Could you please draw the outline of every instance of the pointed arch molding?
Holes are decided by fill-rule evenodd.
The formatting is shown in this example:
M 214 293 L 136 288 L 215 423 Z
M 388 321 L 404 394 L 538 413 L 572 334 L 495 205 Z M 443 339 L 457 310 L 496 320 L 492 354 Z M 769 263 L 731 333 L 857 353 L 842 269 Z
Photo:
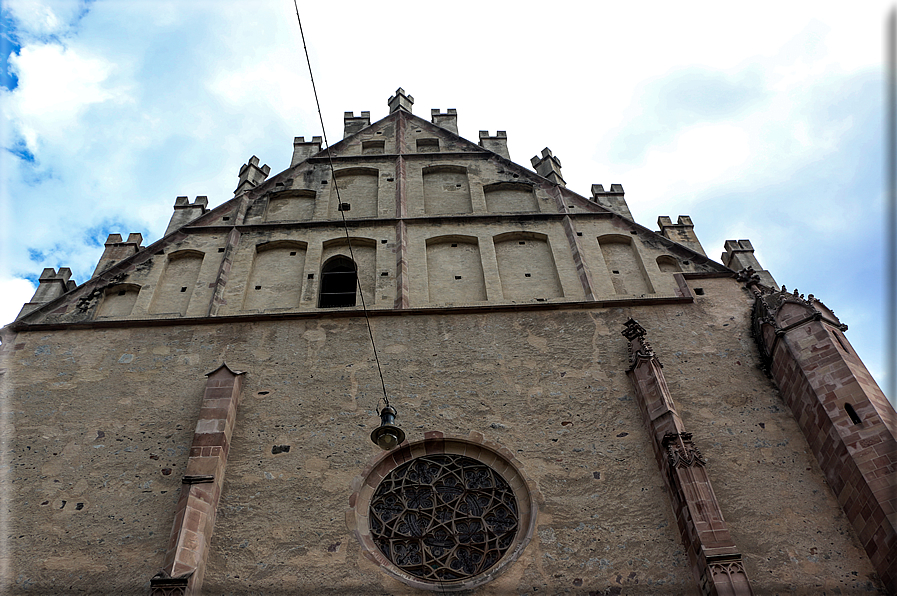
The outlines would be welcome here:
M 233 370 L 223 362 L 218 368 L 207 374 L 207 381 L 183 480 L 167 550 L 161 570 L 151 580 L 151 596 L 198 595 L 201 591 L 216 515 L 224 480 L 224 475 L 242 384 L 243 372 Z
M 389 575 L 414 588 L 443 592 L 470 590 L 488 582 L 505 570 L 519 558 L 534 534 L 539 503 L 542 499 L 534 483 L 526 477 L 523 466 L 509 450 L 486 440 L 481 433 L 473 432 L 467 437 L 448 437 L 438 431 L 426 432 L 424 440 L 407 443 L 374 457 L 353 481 L 346 517 L 347 526 L 359 542 L 364 556 Z M 419 535 L 412 526 L 429 509 L 434 509 L 434 517 L 457 531 Z M 399 511 L 390 495 L 397 490 L 413 498 L 414 506 Z M 407 556 L 421 551 L 421 560 L 405 565 Z M 393 525 L 399 536 L 388 537 L 385 525 Z M 463 516 L 463 520 L 446 521 L 445 515 Z M 447 579 L 424 579 L 425 575 Z M 476 504 L 467 508 L 468 499 Z

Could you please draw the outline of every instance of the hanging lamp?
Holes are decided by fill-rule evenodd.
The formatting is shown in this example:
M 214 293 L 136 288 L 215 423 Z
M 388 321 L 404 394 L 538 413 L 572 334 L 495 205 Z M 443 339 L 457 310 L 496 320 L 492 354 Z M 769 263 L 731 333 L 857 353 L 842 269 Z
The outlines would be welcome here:
M 402 429 L 393 424 L 398 412 L 391 406 L 386 405 L 380 412 L 381 424 L 371 432 L 371 440 L 383 450 L 389 450 L 402 443 L 405 439 L 405 434 Z

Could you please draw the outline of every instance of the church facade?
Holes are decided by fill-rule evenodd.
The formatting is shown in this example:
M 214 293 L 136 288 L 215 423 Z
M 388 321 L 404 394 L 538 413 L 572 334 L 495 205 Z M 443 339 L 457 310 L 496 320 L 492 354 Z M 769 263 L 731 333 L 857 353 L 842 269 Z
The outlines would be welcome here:
M 140 234 L 111 235 L 91 280 L 76 285 L 68 269 L 45 269 L 34 297 L 0 336 L 4 458 L 4 589 L 11 594 L 410 594 L 434 591 L 480 594 L 897 594 L 897 415 L 844 335 L 846 327 L 818 298 L 782 288 L 756 260 L 749 240 L 727 240 L 720 263 L 707 257 L 688 216 L 658 218 L 658 231 L 634 222 L 621 185 L 592 185 L 590 198 L 566 189 L 560 160 L 547 148 L 526 167 L 511 162 L 505 133 L 481 131 L 477 143 L 459 137 L 456 110 L 432 110 L 429 120 L 413 115 L 413 97 L 398 89 L 383 120 L 346 112 L 343 140 L 322 151 L 322 138 L 295 138 L 291 167 L 275 175 L 254 156 L 241 169 L 233 198 L 210 210 L 207 197 L 177 197 L 166 234 L 146 247 Z M 395 410 L 399 445 L 374 444 L 387 405 Z

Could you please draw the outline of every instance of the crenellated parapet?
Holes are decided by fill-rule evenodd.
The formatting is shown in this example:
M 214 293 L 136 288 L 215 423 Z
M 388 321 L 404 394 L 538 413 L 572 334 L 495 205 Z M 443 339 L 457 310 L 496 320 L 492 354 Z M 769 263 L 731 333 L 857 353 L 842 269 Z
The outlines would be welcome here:
M 623 216 L 630 220 L 634 220 L 625 200 L 625 194 L 621 184 L 611 184 L 610 189 L 606 192 L 602 184 L 592 184 L 591 188 L 592 200 L 602 206 L 613 212 Z
M 897 481 L 897 414 L 843 333 L 848 328 L 815 296 L 764 285 L 751 268 L 739 272 L 737 277 L 754 296 L 752 331 L 760 353 L 763 368 L 779 387 L 783 401 L 788 404 L 838 501 L 854 528 L 873 565 L 890 593 L 897 593 L 897 514 L 893 506 Z
M 439 109 L 431 109 L 431 122 L 457 135 L 458 134 L 457 115 L 457 109 L 448 109 L 446 113 L 442 113 Z
M 707 256 L 699 241 L 694 231 L 694 225 L 690 217 L 686 215 L 680 215 L 675 225 L 669 216 L 662 216 L 658 217 L 658 225 L 660 229 L 660 233 L 667 238 L 689 248 L 702 255 Z
M 304 137 L 295 137 L 293 144 L 293 152 L 290 168 L 306 160 L 310 157 L 320 152 L 323 141 L 322 136 L 313 136 L 310 142 L 306 142 Z
M 23 306 L 16 318 L 19 319 L 43 305 L 61 296 L 67 292 L 76 288 L 77 284 L 74 280 L 70 279 L 72 274 L 71 268 L 66 267 L 60 267 L 58 272 L 53 268 L 45 268 L 42 272 L 39 278 L 39 284 L 31 300 Z
M 771 274 L 760 265 L 754 253 L 754 248 L 749 240 L 744 239 L 740 240 L 726 240 L 724 244 L 724 251 L 721 256 L 721 262 L 726 266 L 735 271 L 740 271 L 750 268 L 759 277 L 759 281 L 764 285 L 774 287 L 776 283 Z
M 354 112 L 344 112 L 344 139 L 366 128 L 371 125 L 370 112 L 368 111 L 362 111 L 358 117 L 354 116 Z
M 414 103 L 414 99 L 413 96 L 407 95 L 403 88 L 399 87 L 396 91 L 395 94 L 388 99 L 388 105 L 390 114 L 399 110 L 403 110 L 412 113 L 412 107 Z
M 121 234 L 115 234 L 109 234 L 104 246 L 104 252 L 99 261 L 92 277 L 95 277 L 115 264 L 136 253 L 142 248 L 142 234 L 138 233 L 130 233 L 127 239 L 123 241 Z
M 561 163 L 559 158 L 555 157 L 550 149 L 547 147 L 541 151 L 541 159 L 538 155 L 531 158 L 531 163 L 536 172 L 540 175 L 561 186 L 566 186 L 565 182 L 561 174 Z
M 165 232 L 165 236 L 207 212 L 208 198 L 205 196 L 197 196 L 192 204 L 190 203 L 188 197 L 179 195 L 176 199 L 170 221 Z
M 495 136 L 490 136 L 488 131 L 481 131 L 479 133 L 479 146 L 495 153 L 509 160 L 510 158 L 507 142 L 507 131 L 497 131 Z
M 239 178 L 238 185 L 234 192 L 234 196 L 238 196 L 255 187 L 262 182 L 267 179 L 270 172 L 270 167 L 266 164 L 260 167 L 260 162 L 258 157 L 253 155 L 248 162 L 241 167 L 239 174 Z

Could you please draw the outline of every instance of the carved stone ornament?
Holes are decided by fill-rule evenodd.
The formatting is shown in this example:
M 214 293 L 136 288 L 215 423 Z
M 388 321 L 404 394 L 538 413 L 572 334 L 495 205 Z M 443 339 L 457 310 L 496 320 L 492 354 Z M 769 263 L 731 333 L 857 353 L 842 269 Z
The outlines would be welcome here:
M 671 470 L 681 467 L 704 466 L 706 461 L 692 440 L 692 434 L 687 432 L 679 433 L 667 433 L 664 437 L 662 442 L 667 451 L 668 459 Z
M 174 577 L 164 570 L 160 570 L 157 574 L 152 577 L 150 581 L 151 588 L 150 592 L 150 596 L 184 596 L 187 590 L 190 577 L 194 574 L 194 569 L 182 574 Z
M 640 359 L 656 359 L 656 355 L 646 338 L 646 330 L 635 319 L 631 318 L 625 322 L 622 334 L 629 341 L 628 350 L 630 369 L 631 371 L 637 364 Z M 663 367 L 657 359 L 658 364 Z

